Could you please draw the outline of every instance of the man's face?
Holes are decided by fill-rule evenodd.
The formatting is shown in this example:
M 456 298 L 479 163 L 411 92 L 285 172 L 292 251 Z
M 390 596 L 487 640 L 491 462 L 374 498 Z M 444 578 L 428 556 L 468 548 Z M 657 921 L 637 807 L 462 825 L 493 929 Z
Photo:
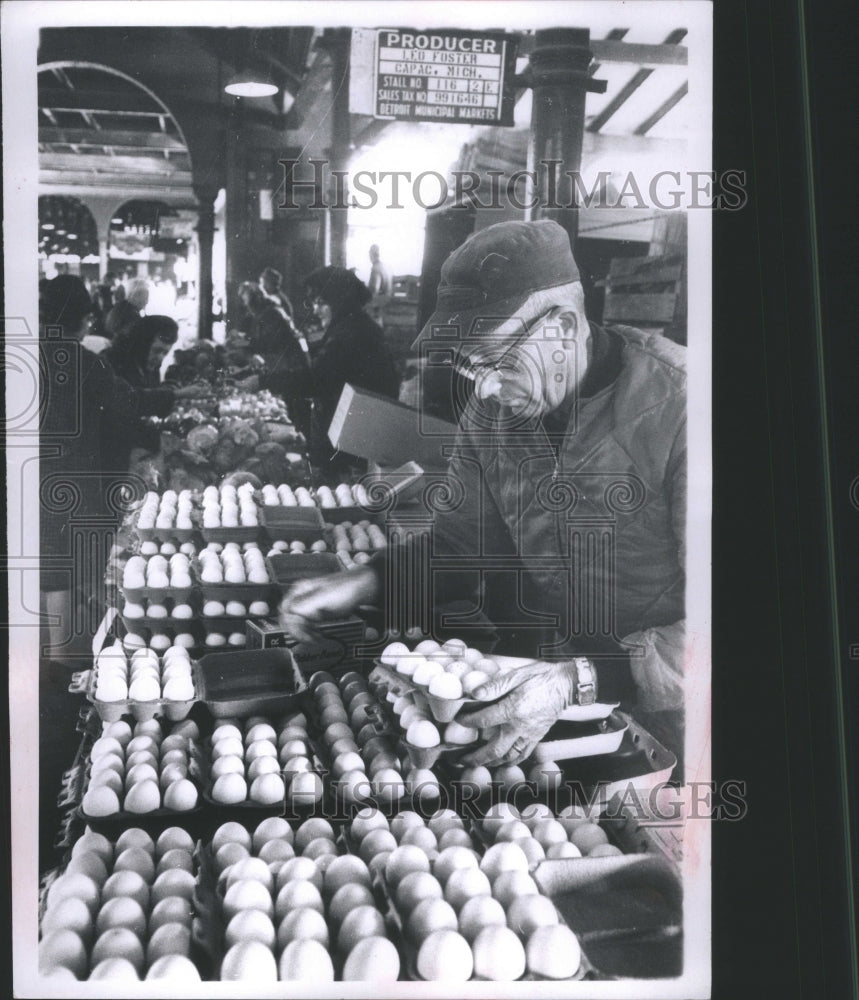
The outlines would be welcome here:
M 262 275 L 260 278 L 260 286 L 266 294 L 270 294 L 274 293 L 276 287 L 273 277 L 266 275 Z
M 170 349 L 170 345 L 158 339 L 152 342 L 149 353 L 147 364 L 150 369 L 155 370 L 159 368 Z
M 314 317 L 319 325 L 323 330 L 327 330 L 332 320 L 333 314 L 331 306 L 327 302 L 317 297 L 312 299 L 308 302 Z
M 586 356 L 585 333 L 579 329 L 575 314 L 556 308 L 537 322 L 525 339 L 501 355 L 476 357 L 470 367 L 477 397 L 485 401 L 494 399 L 507 410 L 523 418 L 538 418 L 557 409 L 574 393 L 584 374 Z

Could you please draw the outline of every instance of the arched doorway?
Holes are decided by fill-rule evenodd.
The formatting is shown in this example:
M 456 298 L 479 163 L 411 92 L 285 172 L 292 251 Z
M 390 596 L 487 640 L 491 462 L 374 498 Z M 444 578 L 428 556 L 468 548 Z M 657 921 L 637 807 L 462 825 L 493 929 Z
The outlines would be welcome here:
M 99 245 L 96 221 L 88 207 L 77 198 L 60 195 L 44 195 L 39 197 L 38 204 L 39 229 L 38 242 L 39 277 L 51 278 L 61 273 L 77 274 L 86 281 L 99 279 Z
M 89 208 L 97 228 L 98 278 L 110 272 L 149 278 L 169 273 L 192 300 L 183 310 L 196 329 L 198 263 L 196 226 L 198 201 L 193 188 L 191 156 L 182 128 L 166 103 L 140 81 L 119 70 L 93 62 L 74 60 L 44 62 L 38 69 L 40 195 L 72 198 Z M 146 233 L 148 246 L 130 245 Z

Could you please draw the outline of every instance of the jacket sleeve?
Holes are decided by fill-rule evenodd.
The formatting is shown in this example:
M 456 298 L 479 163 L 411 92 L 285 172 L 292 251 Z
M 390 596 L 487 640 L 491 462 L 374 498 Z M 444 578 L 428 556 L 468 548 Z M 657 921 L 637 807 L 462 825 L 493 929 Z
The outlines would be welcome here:
M 685 619 L 675 622 L 638 631 L 624 638 L 624 642 L 642 647 L 641 655 L 630 657 L 630 667 L 638 692 L 638 704 L 645 711 L 658 711 L 682 708 L 684 704 L 684 668 L 687 661 Z M 685 532 L 687 505 L 687 462 L 684 423 L 678 434 L 669 460 L 666 479 L 670 505 L 672 529 L 676 541 L 679 565 L 685 568 Z

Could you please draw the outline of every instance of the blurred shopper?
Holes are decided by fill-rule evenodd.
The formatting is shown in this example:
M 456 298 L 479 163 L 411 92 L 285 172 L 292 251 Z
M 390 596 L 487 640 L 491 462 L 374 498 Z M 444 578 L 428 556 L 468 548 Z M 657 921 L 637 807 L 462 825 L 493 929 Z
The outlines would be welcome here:
M 265 296 L 259 286 L 246 281 L 239 288 L 239 297 L 250 318 L 250 328 L 247 332 L 251 351 L 263 359 L 264 368 L 257 385 L 280 395 L 286 403 L 290 418 L 300 432 L 307 436 L 309 430 L 310 412 L 308 397 L 310 386 L 309 358 L 305 341 L 284 309 Z
M 323 267 L 311 273 L 306 281 L 306 304 L 324 331 L 324 336 L 314 351 L 312 363 L 312 386 L 313 406 L 310 440 L 310 460 L 321 469 L 324 475 L 335 478 L 354 466 L 365 467 L 364 460 L 333 451 L 327 432 L 345 383 L 397 399 L 400 378 L 381 329 L 364 310 L 371 298 L 370 289 L 351 271 L 334 267 Z
M 371 263 L 371 268 L 368 286 L 372 297 L 368 310 L 371 316 L 378 322 L 380 326 L 384 326 L 385 312 L 387 306 L 391 300 L 393 291 L 393 282 L 390 272 L 381 260 L 380 247 L 375 244 L 370 247 L 369 255 Z
M 107 336 L 115 338 L 127 332 L 136 320 L 138 320 L 148 305 L 149 297 L 149 285 L 144 279 L 134 279 L 130 284 L 125 299 L 121 299 L 112 307 L 105 320 L 105 331 Z
M 259 285 L 266 297 L 282 308 L 289 318 L 294 318 L 294 312 L 290 300 L 281 288 L 282 276 L 280 272 L 271 267 L 267 267 L 262 272 L 259 279 Z

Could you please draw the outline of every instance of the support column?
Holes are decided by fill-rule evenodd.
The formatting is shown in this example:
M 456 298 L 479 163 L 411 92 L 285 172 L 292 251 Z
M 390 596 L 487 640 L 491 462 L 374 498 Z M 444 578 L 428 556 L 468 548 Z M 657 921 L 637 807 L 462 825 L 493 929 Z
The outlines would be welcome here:
M 212 276 L 213 242 L 215 227 L 214 201 L 217 195 L 216 191 L 194 188 L 199 204 L 198 212 L 199 216 L 196 231 L 198 235 L 199 268 L 198 285 L 198 337 L 211 340 L 212 332 L 213 285 Z
M 350 45 L 351 29 L 326 29 L 320 44 L 330 55 L 333 67 L 332 82 L 334 93 L 332 111 L 332 140 L 329 152 L 330 182 L 327 194 L 329 223 L 329 242 L 326 263 L 339 267 L 346 267 L 346 243 L 348 232 L 348 209 L 343 198 L 338 201 L 338 187 L 335 171 L 348 171 L 351 148 L 349 101 Z M 345 192 L 345 183 L 341 190 Z
M 578 228 L 578 207 L 575 203 L 576 191 L 572 179 L 564 173 L 580 171 L 585 115 L 585 99 L 589 84 L 587 72 L 591 59 L 589 29 L 550 29 L 536 31 L 534 49 L 530 56 L 528 76 L 533 88 L 533 103 L 528 155 L 528 169 L 536 174 L 535 197 L 536 207 L 528 211 L 530 219 L 551 219 L 557 222 L 569 233 L 571 246 L 575 245 Z M 543 166 L 543 161 L 561 161 L 554 169 L 557 180 L 554 202 L 562 207 L 544 207 L 551 201 L 550 170 Z

